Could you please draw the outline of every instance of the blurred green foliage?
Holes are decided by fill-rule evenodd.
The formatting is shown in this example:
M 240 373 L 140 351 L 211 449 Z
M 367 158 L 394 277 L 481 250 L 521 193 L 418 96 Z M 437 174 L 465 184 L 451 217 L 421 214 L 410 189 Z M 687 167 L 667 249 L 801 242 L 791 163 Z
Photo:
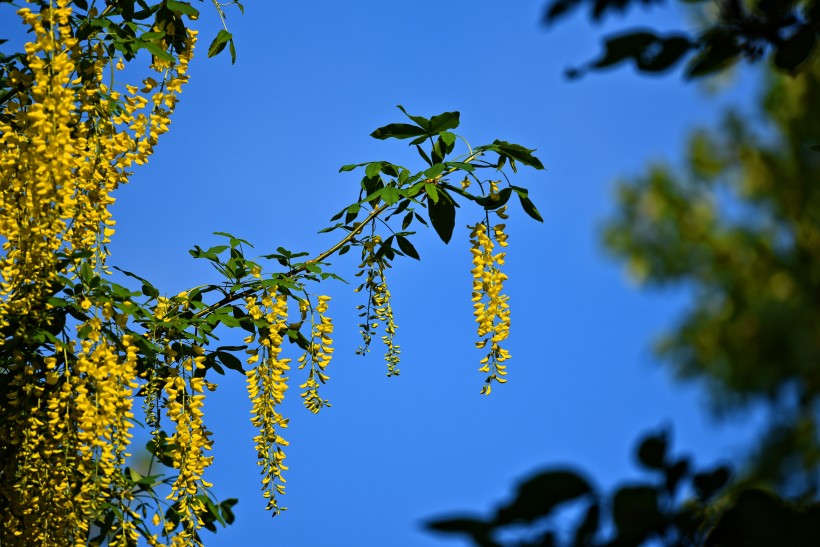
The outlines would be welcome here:
M 769 73 L 756 116 L 729 111 L 718 128 L 694 131 L 682 164 L 650 166 L 644 174 L 619 183 L 617 210 L 605 225 L 603 237 L 607 249 L 626 264 L 634 280 L 648 287 L 684 287 L 692 294 L 691 303 L 676 326 L 656 343 L 657 356 L 681 378 L 706 385 L 712 407 L 718 414 L 760 408 L 767 410 L 767 424 L 735 471 L 724 465 L 696 471 L 689 459 L 669 456 L 667 432 L 649 434 L 638 443 L 637 460 L 651 477 L 623 484 L 610 493 L 601 493 L 579 472 L 571 468 L 549 468 L 521 481 L 512 500 L 496 509 L 489 517 L 455 516 L 434 519 L 426 524 L 431 531 L 466 536 L 477 546 L 626 546 L 649 545 L 690 546 L 820 546 L 818 403 L 820 399 L 820 100 L 820 61 L 808 61 L 796 77 Z M 813 3 L 784 2 L 785 6 L 817 6 Z
M 695 470 L 690 459 L 673 457 L 668 453 L 669 435 L 663 431 L 645 436 L 638 444 L 637 460 L 648 476 L 644 479 L 623 484 L 611 494 L 600 493 L 581 473 L 565 468 L 552 468 L 541 471 L 519 483 L 511 501 L 498 507 L 491 516 L 456 515 L 427 522 L 427 528 L 438 533 L 466 536 L 478 547 L 545 547 L 564 545 L 575 547 L 627 547 L 647 544 L 680 547 L 699 545 L 711 547 L 731 546 L 768 547 L 774 546 L 809 547 L 816 545 L 820 532 L 820 503 L 798 504 L 761 489 L 747 488 L 733 494 L 726 490 L 732 474 L 727 466 Z
M 761 439 L 748 480 L 769 483 L 792 492 L 807 493 L 817 488 L 815 470 L 820 460 L 817 436 L 817 403 L 820 393 L 820 154 L 815 148 L 820 139 L 820 63 L 795 78 L 772 76 L 761 102 L 760 116 L 767 124 L 763 132 L 734 112 L 727 115 L 719 131 L 696 131 L 689 142 L 684 170 L 654 165 L 646 174 L 619 185 L 617 214 L 607 223 L 604 238 L 608 249 L 628 263 L 632 275 L 640 282 L 654 287 L 680 283 L 694 290 L 693 303 L 675 329 L 658 340 L 657 353 L 682 378 L 705 380 L 716 410 L 732 410 L 763 402 L 770 410 L 770 430 Z
M 604 52 L 596 59 L 579 68 L 570 69 L 567 73 L 569 77 L 577 77 L 590 70 L 599 70 L 631 61 L 639 71 L 647 74 L 664 72 L 687 60 L 683 73 L 687 79 L 695 79 L 719 72 L 743 59 L 752 62 L 768 57 L 778 70 L 792 74 L 802 71 L 815 50 L 820 29 L 820 2 L 812 0 L 682 0 L 677 4 L 686 4 L 686 10 L 697 23 L 697 33 L 687 28 L 669 33 L 659 33 L 653 29 L 636 28 L 604 37 Z M 543 22 L 549 26 L 583 5 L 589 8 L 589 14 L 593 21 L 600 22 L 608 15 L 625 11 L 637 5 L 643 7 L 664 4 L 663 0 L 550 0 L 544 9 Z

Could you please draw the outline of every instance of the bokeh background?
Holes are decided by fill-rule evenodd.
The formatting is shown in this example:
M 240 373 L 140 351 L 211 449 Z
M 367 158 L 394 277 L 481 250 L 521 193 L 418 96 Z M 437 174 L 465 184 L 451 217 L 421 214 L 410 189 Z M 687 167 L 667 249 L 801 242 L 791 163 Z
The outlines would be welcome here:
M 460 208 L 453 240 L 445 247 L 431 230 L 415 237 L 422 261 L 399 260 L 388 276 L 402 352 L 401 377 L 387 379 L 377 343 L 365 359 L 353 354 L 359 342 L 353 286 L 332 282 L 320 291 L 332 295 L 336 352 L 324 394 L 334 406 L 315 416 L 303 409 L 297 393 L 298 370 L 284 410 L 290 416 L 286 513 L 272 520 L 263 508 L 243 376 L 234 373 L 218 380 L 220 387 L 206 402 L 206 418 L 215 438 L 215 462 L 209 475 L 220 497 L 238 497 L 236 524 L 208 538 L 208 545 L 391 546 L 459 545 L 460 541 L 424 532 L 423 521 L 458 509 L 485 513 L 508 496 L 515 480 L 546 464 L 570 463 L 587 471 L 602 488 L 636 473 L 631 457 L 636 436 L 649 429 L 671 426 L 675 452 L 695 453 L 700 464 L 737 459 L 761 422 L 754 412 L 715 423 L 699 385 L 677 383 L 651 356 L 651 339 L 672 326 L 692 295 L 686 286 L 651 293 L 638 288 L 600 244 L 601 223 L 614 208 L 614 180 L 642 171 L 649 162 L 681 157 L 686 135 L 694 127 L 715 125 L 727 104 L 743 109 L 751 104 L 758 83 L 753 74 L 737 70 L 729 81 L 687 85 L 677 74 L 647 78 L 626 67 L 568 82 L 563 71 L 597 56 L 601 31 L 624 24 L 616 18 L 596 29 L 581 12 L 552 30 L 540 24 L 544 0 L 505 2 L 474 0 L 395 2 L 355 0 L 348 2 L 246 2 L 245 16 L 228 8 L 228 25 L 237 42 L 238 58 L 233 67 L 227 54 L 208 60 L 204 53 L 220 22 L 208 2 L 202 4 L 200 55 L 196 57 L 170 132 L 164 136 L 152 160 L 118 194 L 112 263 L 148 278 L 169 295 L 218 277 L 186 252 L 194 245 L 217 245 L 213 231 L 226 231 L 253 242 L 260 256 L 280 246 L 316 254 L 334 243 L 334 234 L 316 234 L 334 213 L 357 198 L 358 176 L 337 171 L 344 164 L 382 159 L 421 167 L 403 141 L 377 141 L 368 136 L 376 127 L 403 120 L 396 104 L 424 117 L 458 109 L 463 123 L 456 131 L 475 145 L 499 138 L 535 148 L 547 171 L 521 170 L 514 183 L 528 187 L 546 222 L 533 222 L 513 203 L 506 271 L 512 314 L 508 384 L 483 398 L 470 299 L 470 260 L 467 225 L 479 218 L 476 209 Z M 626 21 L 663 30 L 689 24 L 675 6 L 651 14 L 632 12 Z M 358 261 L 353 253 L 334 261 L 335 272 L 351 280 Z

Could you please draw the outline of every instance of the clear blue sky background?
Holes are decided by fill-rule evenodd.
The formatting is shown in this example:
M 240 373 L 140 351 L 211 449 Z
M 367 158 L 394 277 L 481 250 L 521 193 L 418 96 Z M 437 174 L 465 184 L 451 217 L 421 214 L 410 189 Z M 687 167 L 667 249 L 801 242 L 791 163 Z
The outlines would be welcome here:
M 598 244 L 601 222 L 613 209 L 613 180 L 641 172 L 650 160 L 680 160 L 686 133 L 696 126 L 714 124 L 725 104 L 749 103 L 755 80 L 743 74 L 731 90 L 714 97 L 676 75 L 644 79 L 627 67 L 568 83 L 562 71 L 597 55 L 600 34 L 581 13 L 549 32 L 538 24 L 544 1 L 276 2 L 248 0 L 244 16 L 228 11 L 239 54 L 235 67 L 226 55 L 208 61 L 204 53 L 218 23 L 209 2 L 202 3 L 202 43 L 172 126 L 151 161 L 118 194 L 113 264 L 140 273 L 170 294 L 217 277 L 186 253 L 191 246 L 217 244 L 213 231 L 227 231 L 252 241 L 261 255 L 281 245 L 314 254 L 334 243 L 334 236 L 316 234 L 337 210 L 356 199 L 358 176 L 336 173 L 342 164 L 373 160 L 416 162 L 404 143 L 370 139 L 372 129 L 401 118 L 397 103 L 422 116 L 459 109 L 463 122 L 458 131 L 476 145 L 499 138 L 536 148 L 548 171 L 522 170 L 516 182 L 529 188 L 546 221 L 540 225 L 512 207 L 507 288 L 513 313 L 509 383 L 483 398 L 471 306 L 467 223 L 478 218 L 477 211 L 462 207 L 453 241 L 446 247 L 430 231 L 415 239 L 423 261 L 399 260 L 389 277 L 403 358 L 400 378 L 386 379 L 378 347 L 365 359 L 356 356 L 358 296 L 340 282 L 329 286 L 337 349 L 324 394 L 334 405 L 316 417 L 304 410 L 298 397 L 299 370 L 283 411 L 290 415 L 286 512 L 273 520 L 263 509 L 244 379 L 238 373 L 224 378 L 206 406 L 207 423 L 214 432 L 216 461 L 209 475 L 221 497 L 238 496 L 237 524 L 207 539 L 211 547 L 242 545 L 320 546 L 457 546 L 460 542 L 423 532 L 421 524 L 427 518 L 461 510 L 485 513 L 508 496 L 515 481 L 543 465 L 573 463 L 605 487 L 639 474 L 632 462 L 633 443 L 640 433 L 667 423 L 674 428 L 674 450 L 696 454 L 702 464 L 737 457 L 753 431 L 749 420 L 717 425 L 708 417 L 701 388 L 676 384 L 650 354 L 650 339 L 670 326 L 687 303 L 686 289 L 660 294 L 639 291 Z M 673 9 L 656 18 L 634 13 L 625 22 L 673 29 L 682 19 Z M 351 279 L 357 263 L 354 253 L 335 261 L 338 273 Z

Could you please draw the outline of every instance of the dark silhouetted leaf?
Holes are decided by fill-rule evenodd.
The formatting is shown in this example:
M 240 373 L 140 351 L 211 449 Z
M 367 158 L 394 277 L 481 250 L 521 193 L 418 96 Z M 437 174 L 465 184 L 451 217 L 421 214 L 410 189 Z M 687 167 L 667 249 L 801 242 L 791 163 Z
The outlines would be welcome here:
M 395 123 L 376 129 L 371 135 L 372 137 L 383 140 L 389 138 L 404 139 L 414 137 L 421 135 L 425 135 L 425 131 L 417 126 L 401 123 Z
M 469 536 L 478 547 L 498 547 L 499 545 L 491 539 L 491 534 L 492 528 L 490 524 L 482 520 L 468 517 L 450 518 L 427 522 L 425 528 L 439 532 L 463 534 Z
M 579 4 L 581 0 L 553 0 L 547 7 L 542 18 L 542 22 L 548 25 L 560 17 L 565 15 L 573 8 Z
M 607 38 L 604 43 L 605 51 L 604 56 L 591 64 L 595 68 L 605 68 L 622 62 L 628 59 L 634 59 L 641 55 L 647 46 L 656 42 L 657 38 L 653 33 L 644 31 L 633 31 L 628 33 L 614 36 Z
M 600 506 L 597 504 L 592 504 L 587 510 L 583 519 L 577 527 L 574 534 L 573 545 L 578 547 L 583 546 L 589 546 L 593 545 L 600 523 Z
M 637 452 L 638 460 L 642 465 L 650 469 L 657 470 L 664 469 L 668 444 L 668 435 L 665 431 L 660 433 L 652 434 L 645 437 L 640 441 Z
M 438 189 L 438 200 L 434 202 L 431 198 L 427 202 L 428 212 L 431 223 L 441 239 L 447 244 L 451 239 L 455 223 L 455 205 L 452 199 L 446 191 L 442 189 Z
M 638 544 L 655 532 L 659 530 L 662 525 L 662 517 L 658 508 L 658 492 L 654 487 L 641 485 L 620 488 L 613 497 L 612 516 L 618 535 L 618 539 L 621 544 Z
M 692 46 L 690 40 L 683 36 L 673 36 L 665 38 L 657 37 L 657 41 L 649 45 L 635 58 L 638 68 L 644 71 L 651 72 L 661 72 L 666 70 L 679 61 L 682 57 Z
M 699 498 L 704 501 L 710 498 L 727 484 L 731 476 L 730 469 L 726 466 L 721 466 L 711 471 L 698 473 L 693 476 L 693 485 Z
M 540 170 L 545 168 L 539 159 L 532 154 L 536 149 L 528 149 L 522 146 L 504 141 L 498 140 L 493 141 L 493 148 L 500 154 L 526 165 L 531 166 Z
M 420 260 L 420 257 L 417 251 L 410 241 L 406 238 L 402 236 L 397 236 L 397 240 L 400 250 L 408 256 L 417 260 Z
M 555 507 L 589 494 L 592 490 L 588 482 L 576 473 L 568 470 L 552 470 L 540 473 L 524 481 L 518 488 L 515 499 L 509 504 L 500 508 L 497 512 L 495 520 L 496 524 L 507 524 L 515 522 L 530 522 L 551 513 Z
M 777 47 L 774 57 L 774 62 L 777 67 L 791 73 L 795 73 L 800 65 L 809 57 L 815 46 L 817 37 L 816 31 L 808 26 L 803 26 L 788 39 L 786 40 Z

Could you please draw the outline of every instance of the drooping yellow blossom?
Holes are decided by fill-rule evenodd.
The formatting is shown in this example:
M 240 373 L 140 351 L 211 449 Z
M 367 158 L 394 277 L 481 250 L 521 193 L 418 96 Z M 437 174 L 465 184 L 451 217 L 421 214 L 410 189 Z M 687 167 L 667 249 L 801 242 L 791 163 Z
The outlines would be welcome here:
M 259 346 L 249 351 L 248 364 L 256 365 L 246 372 L 248 392 L 252 403 L 252 423 L 260 432 L 254 439 L 256 444 L 258 463 L 262 468 L 262 486 L 263 494 L 268 500 L 267 507 L 275 516 L 285 509 L 278 504 L 277 495 L 284 494 L 286 481 L 281 473 L 288 469 L 284 464 L 285 454 L 283 450 L 289 443 L 279 435 L 279 430 L 287 427 L 288 421 L 277 411 L 277 407 L 283 402 L 287 386 L 290 358 L 281 358 L 283 337 L 287 329 L 287 296 L 276 293 L 276 286 L 263 295 L 261 308 L 253 296 L 246 301 L 246 309 L 249 315 L 264 317 L 268 325 L 267 335 L 259 340 Z
M 505 383 L 506 367 L 503 362 L 510 358 L 510 353 L 499 345 L 509 336 L 510 322 L 510 313 L 507 295 L 503 294 L 503 283 L 508 277 L 497 267 L 504 264 L 505 253 L 494 253 L 494 244 L 488 233 L 489 222 L 485 221 L 469 227 L 471 231 L 471 249 L 473 268 L 471 272 L 473 277 L 472 296 L 475 318 L 478 325 L 478 341 L 475 346 L 484 349 L 489 343 L 489 350 L 486 355 L 480 362 L 483 366 L 478 370 L 488 374 L 480 393 L 490 395 L 492 382 Z M 502 247 L 507 246 L 503 223 L 492 227 L 493 237 L 498 245 Z
M 333 353 L 332 340 L 333 326 L 331 318 L 325 315 L 328 307 L 329 296 L 319 296 L 314 315 L 310 313 L 312 325 L 309 343 L 309 348 L 298 360 L 300 370 L 310 363 L 308 379 L 298 387 L 304 390 L 300 395 L 307 409 L 314 413 L 318 413 L 324 406 L 331 406 L 326 399 L 322 399 L 318 393 L 319 385 L 325 383 L 329 378 L 325 372 Z M 300 309 L 303 302 L 306 307 L 310 304 L 306 298 L 300 302 Z M 320 321 L 315 321 L 315 313 Z

